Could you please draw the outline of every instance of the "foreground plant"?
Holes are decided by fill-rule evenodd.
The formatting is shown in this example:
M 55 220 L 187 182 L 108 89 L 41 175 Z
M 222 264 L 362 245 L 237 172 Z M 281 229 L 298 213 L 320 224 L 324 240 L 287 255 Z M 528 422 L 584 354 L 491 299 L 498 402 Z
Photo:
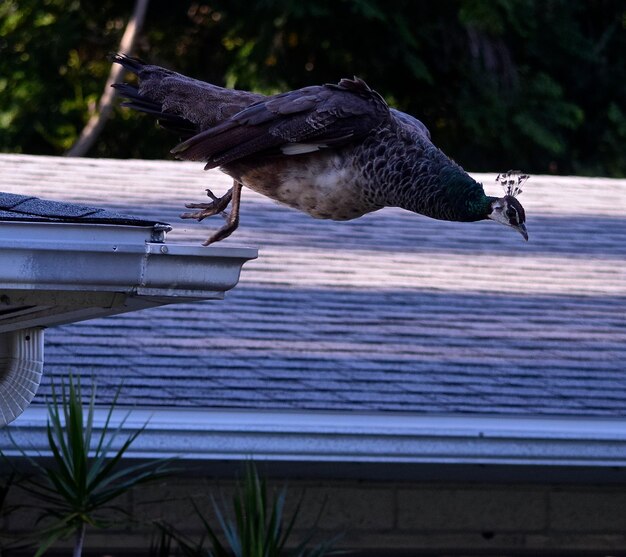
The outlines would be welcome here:
M 119 521 L 110 519 L 111 514 L 122 514 L 126 519 L 129 515 L 121 508 L 113 505 L 114 501 L 136 486 L 159 479 L 170 473 L 169 460 L 160 459 L 129 466 L 121 466 L 121 460 L 131 445 L 144 430 L 146 425 L 129 435 L 119 446 L 116 442 L 127 419 L 128 413 L 116 427 L 110 423 L 117 401 L 119 390 L 109 408 L 99 434 L 95 433 L 94 426 L 96 386 L 92 384 L 92 391 L 86 407 L 83 403 L 80 381 L 70 376 L 67 388 L 63 381 L 59 397 L 53 384 L 52 399 L 48 406 L 47 438 L 52 458 L 51 465 L 44 465 L 26 454 L 23 448 L 18 447 L 23 456 L 36 468 L 37 473 L 19 486 L 41 501 L 39 521 L 46 520 L 46 525 L 42 531 L 37 532 L 40 542 L 35 557 L 40 557 L 57 541 L 73 535 L 75 539 L 73 557 L 81 557 L 87 527 L 107 528 Z
M 15 489 L 18 484 L 15 472 L 9 476 L 3 479 L 0 485 L 0 524 L 11 515 L 14 511 L 19 510 L 17 506 L 8 503 L 8 496 L 11 491 Z M 24 550 L 29 547 L 29 544 L 20 543 L 16 540 L 16 536 L 10 534 L 4 531 L 0 531 L 0 557 L 10 550 Z
M 283 512 L 288 489 L 284 487 L 276 494 L 270 498 L 265 480 L 260 478 L 253 464 L 248 464 L 243 485 L 238 487 L 233 497 L 232 506 L 233 518 L 228 518 L 228 513 L 213 500 L 213 505 L 223 537 L 219 536 L 218 532 L 210 523 L 194 501 L 194 507 L 203 525 L 205 534 L 199 542 L 194 543 L 170 526 L 160 527 L 175 540 L 184 556 L 189 557 L 319 557 L 336 553 L 331 548 L 335 539 L 308 547 L 314 534 L 310 532 L 295 548 L 287 549 L 300 509 L 300 502 L 289 519 Z M 204 547 L 207 537 L 211 548 Z

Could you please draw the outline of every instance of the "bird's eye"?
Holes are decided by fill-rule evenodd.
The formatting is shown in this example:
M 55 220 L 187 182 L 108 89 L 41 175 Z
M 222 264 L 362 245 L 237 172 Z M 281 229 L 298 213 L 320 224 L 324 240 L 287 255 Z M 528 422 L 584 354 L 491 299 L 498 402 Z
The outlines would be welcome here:
M 510 219 L 508 220 L 512 220 L 516 219 L 516 211 L 512 209 L 508 209 L 506 212 L 506 216 Z

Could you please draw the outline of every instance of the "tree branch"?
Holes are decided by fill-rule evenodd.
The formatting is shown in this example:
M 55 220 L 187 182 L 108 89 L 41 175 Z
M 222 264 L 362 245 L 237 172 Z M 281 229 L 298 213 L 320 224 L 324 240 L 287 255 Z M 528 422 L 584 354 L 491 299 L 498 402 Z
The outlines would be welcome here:
M 115 90 L 110 86 L 119 81 L 124 70 L 122 66 L 113 63 L 96 111 L 89 119 L 76 142 L 64 155 L 77 157 L 84 156 L 90 150 L 103 128 L 113 108 L 113 101 L 115 97 Z M 149 0 L 136 0 L 133 14 L 129 20 L 121 40 L 118 51 L 124 53 L 130 53 L 134 46 L 135 40 L 142 27 L 149 2 Z

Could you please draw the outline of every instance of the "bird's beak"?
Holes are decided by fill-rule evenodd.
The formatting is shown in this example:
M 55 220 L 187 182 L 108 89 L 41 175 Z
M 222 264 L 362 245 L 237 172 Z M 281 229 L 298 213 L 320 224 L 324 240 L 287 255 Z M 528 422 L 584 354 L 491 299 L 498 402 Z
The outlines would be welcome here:
M 516 230 L 523 236 L 526 241 L 528 241 L 528 233 L 526 227 L 524 223 L 522 223 L 518 225 L 513 227 Z

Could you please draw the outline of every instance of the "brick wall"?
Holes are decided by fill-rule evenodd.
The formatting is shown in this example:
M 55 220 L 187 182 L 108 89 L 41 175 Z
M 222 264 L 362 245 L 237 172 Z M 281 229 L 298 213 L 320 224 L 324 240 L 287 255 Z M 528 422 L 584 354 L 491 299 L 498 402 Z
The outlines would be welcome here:
M 462 484 L 409 483 L 341 481 L 303 481 L 289 480 L 288 513 L 302 497 L 302 506 L 297 528 L 303 532 L 315 526 L 322 538 L 344 533 L 339 546 L 362 551 L 371 550 L 373 555 L 494 555 L 626 555 L 626 486 Z M 231 499 L 233 482 L 180 478 L 135 490 L 122 503 L 139 523 L 104 532 L 90 531 L 86 546 L 102 549 L 92 555 L 123 555 L 128 551 L 136 555 L 149 546 L 152 529 L 146 525 L 153 520 L 166 520 L 190 535 L 200 535 L 201 525 L 190 503 L 191 497 L 212 517 L 210 498 L 212 493 L 218 501 Z M 22 513 L 3 526 L 13 531 L 31 529 L 33 520 Z

